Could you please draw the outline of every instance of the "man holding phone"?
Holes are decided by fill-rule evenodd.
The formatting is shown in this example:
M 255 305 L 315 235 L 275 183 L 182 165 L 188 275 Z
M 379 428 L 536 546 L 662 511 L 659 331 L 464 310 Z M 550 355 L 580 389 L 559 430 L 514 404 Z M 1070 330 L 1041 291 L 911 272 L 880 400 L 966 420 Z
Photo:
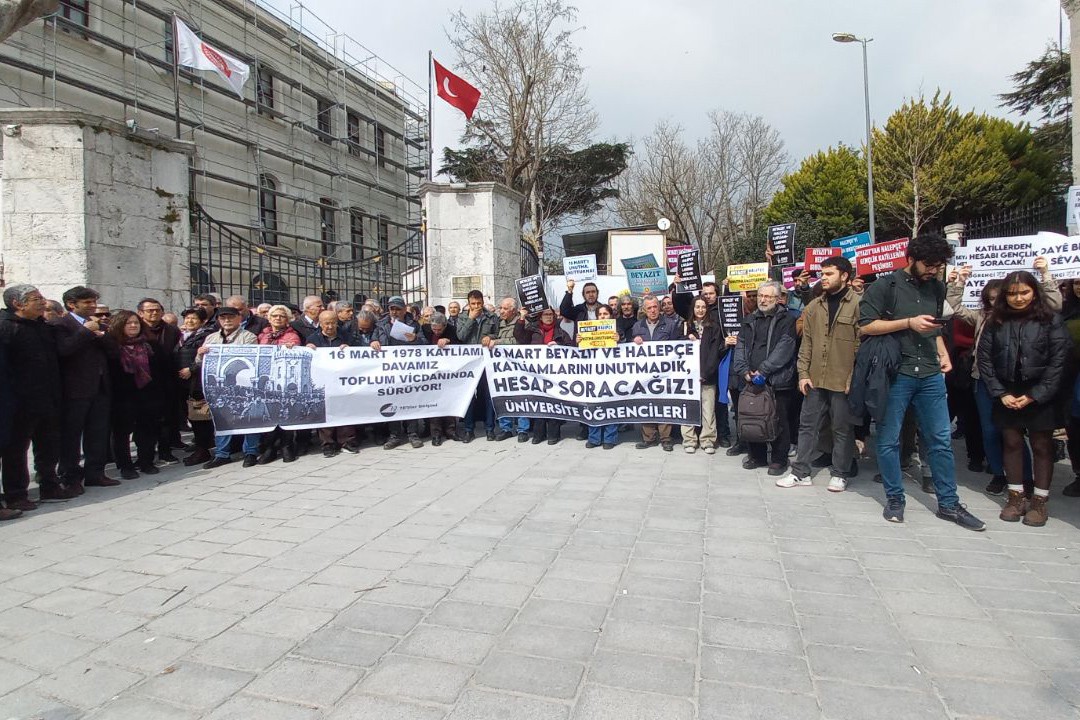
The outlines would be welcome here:
M 945 287 L 939 277 L 948 260 L 953 256 L 953 249 L 945 239 L 935 234 L 911 239 L 907 251 L 908 266 L 873 282 L 862 297 L 860 308 L 860 323 L 863 336 L 892 335 L 899 341 L 901 360 L 897 374 L 891 385 L 884 415 L 877 432 L 877 457 L 886 495 L 885 520 L 900 523 L 904 520 L 905 499 L 900 466 L 900 438 L 904 415 L 913 406 L 927 451 L 938 500 L 937 516 L 971 530 L 982 531 L 986 525 L 960 505 L 956 489 L 955 470 L 944 374 L 953 369 L 941 332 Z

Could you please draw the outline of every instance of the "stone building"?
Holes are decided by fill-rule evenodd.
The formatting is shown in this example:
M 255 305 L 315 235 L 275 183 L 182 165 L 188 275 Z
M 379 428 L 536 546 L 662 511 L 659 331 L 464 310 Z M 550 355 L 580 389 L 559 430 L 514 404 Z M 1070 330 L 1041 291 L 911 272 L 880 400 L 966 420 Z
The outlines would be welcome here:
M 176 138 L 193 144 L 190 162 L 190 235 L 183 287 L 173 289 L 186 295 L 207 289 L 220 295 L 241 294 L 253 301 L 297 301 L 304 295 L 333 291 L 340 299 L 400 293 L 404 277 L 423 263 L 419 185 L 428 175 L 429 141 L 425 88 L 418 87 L 351 38 L 326 26 L 299 0 L 287 4 L 287 14 L 255 0 L 219 0 L 195 3 L 179 0 L 63 0 L 58 14 L 29 24 L 0 45 L 0 107 L 74 110 L 111 120 L 135 134 Z M 174 101 L 172 16 L 174 12 L 206 42 L 251 64 L 251 74 L 241 99 L 215 74 L 180 71 L 178 115 Z M 12 247 L 23 240 L 10 235 L 0 238 L 8 282 L 22 280 Z M 153 236 L 139 241 L 153 244 L 166 238 Z

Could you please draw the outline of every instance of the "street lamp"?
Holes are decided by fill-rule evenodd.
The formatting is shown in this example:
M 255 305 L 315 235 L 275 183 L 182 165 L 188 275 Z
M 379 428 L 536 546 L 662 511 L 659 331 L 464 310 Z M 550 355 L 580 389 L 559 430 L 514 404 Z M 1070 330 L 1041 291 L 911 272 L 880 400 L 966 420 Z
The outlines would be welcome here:
M 871 242 L 875 242 L 875 225 L 872 162 L 872 142 L 867 58 L 867 43 L 873 40 L 873 38 L 861 39 L 850 33 L 833 33 L 832 38 L 835 42 L 844 43 L 850 43 L 857 42 L 862 44 L 863 58 L 865 109 L 867 154 L 869 232 L 871 238 Z

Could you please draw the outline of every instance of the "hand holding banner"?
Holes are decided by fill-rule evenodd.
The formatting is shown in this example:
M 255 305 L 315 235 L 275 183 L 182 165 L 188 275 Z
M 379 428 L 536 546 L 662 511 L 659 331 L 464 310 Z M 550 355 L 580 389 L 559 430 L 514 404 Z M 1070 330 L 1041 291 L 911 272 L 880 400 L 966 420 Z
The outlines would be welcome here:
M 751 263 L 728 266 L 728 286 L 730 290 L 735 292 L 750 291 L 756 291 L 760 285 L 768 281 L 768 263 Z

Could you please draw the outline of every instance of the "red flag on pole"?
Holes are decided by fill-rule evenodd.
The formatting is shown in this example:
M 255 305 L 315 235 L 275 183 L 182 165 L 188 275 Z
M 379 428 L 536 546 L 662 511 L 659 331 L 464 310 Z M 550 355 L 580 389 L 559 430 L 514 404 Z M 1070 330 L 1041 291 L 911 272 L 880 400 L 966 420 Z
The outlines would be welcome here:
M 435 78 L 437 86 L 437 94 L 448 103 L 463 112 L 467 119 L 471 119 L 473 113 L 477 105 L 481 95 L 480 91 L 469 83 L 451 72 L 441 65 L 438 61 L 433 59 Z

